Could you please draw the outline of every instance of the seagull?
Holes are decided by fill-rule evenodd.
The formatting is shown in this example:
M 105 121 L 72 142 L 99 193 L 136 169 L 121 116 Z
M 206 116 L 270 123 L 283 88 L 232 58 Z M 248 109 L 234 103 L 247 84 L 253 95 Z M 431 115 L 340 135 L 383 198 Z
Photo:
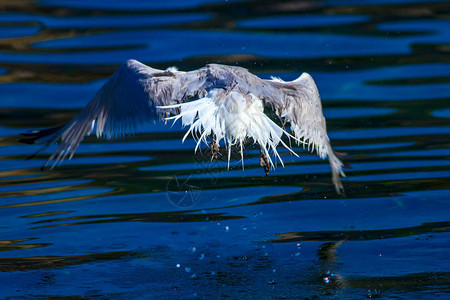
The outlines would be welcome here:
M 51 169 L 67 158 L 71 159 L 83 139 L 95 130 L 96 136 L 111 139 L 135 133 L 140 124 L 153 120 L 174 121 L 181 120 L 182 126 L 188 128 L 182 142 L 190 135 L 196 140 L 195 152 L 202 142 L 209 144 L 213 158 L 219 158 L 221 143 L 227 148 L 229 165 L 232 147 L 236 146 L 240 151 L 243 166 L 243 143 L 250 140 L 260 148 L 260 163 L 267 175 L 275 166 L 277 158 L 284 167 L 283 161 L 277 150 L 279 143 L 294 155 L 299 156 L 292 150 L 291 141 L 315 151 L 322 159 L 328 157 L 332 174 L 332 181 L 339 195 L 343 187 L 339 176 L 346 177 L 342 169 L 343 164 L 332 150 L 326 129 L 326 122 L 322 112 L 321 100 L 315 82 L 309 74 L 304 73 L 295 80 L 287 82 L 273 77 L 269 80 L 263 80 L 242 67 L 214 64 L 209 64 L 199 69 L 185 72 L 173 67 L 163 70 L 154 69 L 135 60 L 131 59 L 124 62 L 102 87 L 91 101 L 71 120 L 62 126 L 25 133 L 21 143 L 45 142 L 34 156 L 53 144 L 59 144 L 56 150 L 46 162 L 43 168 L 51 163 Z M 269 107 L 278 117 L 279 125 L 270 119 L 264 112 L 264 107 Z M 289 145 L 282 139 L 284 135 L 288 141 Z M 289 122 L 290 130 L 285 129 Z

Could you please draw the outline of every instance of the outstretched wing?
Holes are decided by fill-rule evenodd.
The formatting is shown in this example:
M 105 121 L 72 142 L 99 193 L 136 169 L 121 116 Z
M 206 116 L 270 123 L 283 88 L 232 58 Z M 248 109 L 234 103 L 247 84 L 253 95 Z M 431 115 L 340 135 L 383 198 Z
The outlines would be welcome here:
M 343 187 L 339 176 L 345 177 L 342 168 L 343 164 L 336 156 L 331 147 L 327 132 L 325 119 L 323 115 L 320 97 L 315 82 L 309 74 L 304 73 L 296 80 L 289 82 L 285 82 L 279 79 L 263 80 L 247 71 L 246 69 L 235 67 L 228 69 L 233 72 L 235 81 L 237 81 L 237 87 L 242 94 L 250 93 L 272 105 L 276 113 L 284 123 L 290 123 L 290 128 L 294 135 L 303 145 L 316 151 L 318 155 L 322 158 L 328 157 L 332 170 L 332 178 L 338 194 Z M 222 69 L 217 64 L 215 68 Z
M 248 70 L 239 67 L 211 64 L 203 68 L 208 71 L 202 75 L 207 77 L 202 87 L 208 91 L 214 89 L 223 89 L 225 94 L 235 91 L 241 94 L 244 98 L 252 95 L 272 105 L 276 113 L 284 123 L 289 122 L 291 130 L 299 141 L 313 150 L 322 158 L 328 157 L 332 170 L 332 178 L 338 194 L 343 187 L 339 176 L 345 176 L 342 170 L 343 164 L 336 156 L 331 147 L 327 132 L 325 119 L 323 115 L 320 97 L 316 86 L 310 74 L 304 73 L 296 80 L 289 82 L 285 82 L 279 79 L 263 80 L 252 74 Z M 184 104 L 182 108 L 186 110 L 184 117 L 190 116 L 189 120 L 182 123 L 190 123 L 193 125 L 194 118 L 197 114 L 194 104 L 190 105 Z M 215 99 L 218 105 L 227 105 L 222 101 L 226 100 Z M 201 122 L 200 117 L 195 124 Z M 223 99 L 229 99 L 229 97 L 220 97 Z M 189 114 L 192 109 L 194 113 Z
M 68 156 L 71 158 L 79 145 L 83 140 L 85 136 L 90 135 L 95 127 L 97 137 L 115 138 L 134 133 L 138 125 L 160 117 L 156 106 L 170 105 L 185 101 L 190 97 L 194 97 L 204 83 L 206 78 L 201 71 L 185 72 L 180 72 L 174 69 L 168 69 L 164 71 L 151 68 L 135 60 L 128 60 L 116 71 L 81 112 L 66 124 L 58 128 L 31 132 L 23 135 L 28 136 L 21 141 L 31 143 L 37 140 L 45 140 L 46 144 L 38 152 L 59 141 L 59 146 L 44 166 L 53 160 L 53 167 Z
M 343 164 L 336 156 L 331 147 L 326 128 L 326 122 L 323 114 L 321 101 L 317 87 L 311 76 L 304 72 L 298 79 L 290 82 L 285 82 L 279 79 L 265 80 L 264 88 L 261 88 L 260 96 L 274 106 L 276 114 L 285 122 L 289 122 L 291 130 L 294 134 L 296 138 L 300 139 L 303 144 L 307 145 L 308 149 L 316 150 L 317 154 L 323 159 L 328 157 L 332 170 L 332 178 L 338 194 L 343 187 L 339 176 L 346 177 L 342 169 Z

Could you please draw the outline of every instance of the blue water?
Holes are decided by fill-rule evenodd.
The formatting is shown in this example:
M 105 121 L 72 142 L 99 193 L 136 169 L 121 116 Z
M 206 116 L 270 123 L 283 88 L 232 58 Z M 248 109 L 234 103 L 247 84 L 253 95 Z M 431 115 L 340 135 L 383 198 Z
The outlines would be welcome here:
M 355 15 L 326 15 L 320 14 L 318 15 L 299 15 L 281 16 L 269 17 L 246 20 L 238 22 L 238 26 L 244 28 L 259 28 L 272 29 L 277 28 L 284 29 L 289 28 L 310 27 L 338 25 L 345 23 L 357 23 L 367 21 L 370 17 L 362 15 L 361 16 Z
M 0 299 L 197 299 L 365 299 L 450 299 L 450 183 L 450 78 L 448 1 L 403 0 L 393 1 L 243 1 L 201 0 L 133 1 L 46 1 L 1 3 L 0 28 Z M 337 195 L 331 182 L 329 163 L 294 144 L 298 157 L 279 147 L 285 166 L 278 164 L 268 177 L 259 165 L 259 150 L 248 144 L 242 166 L 239 153 L 233 153 L 229 171 L 225 160 L 211 161 L 206 144 L 195 154 L 193 138 L 180 142 L 187 128 L 151 122 L 140 128 L 136 135 L 111 141 L 87 137 L 73 158 L 51 171 L 40 169 L 55 148 L 45 150 L 35 158 L 27 160 L 40 146 L 18 143 L 21 132 L 60 125 L 73 118 L 124 60 L 132 58 L 162 70 L 172 65 L 188 71 L 212 62 L 242 66 L 263 78 L 274 76 L 287 80 L 297 79 L 303 71 L 311 74 L 319 87 L 331 142 L 345 164 L 344 194 Z

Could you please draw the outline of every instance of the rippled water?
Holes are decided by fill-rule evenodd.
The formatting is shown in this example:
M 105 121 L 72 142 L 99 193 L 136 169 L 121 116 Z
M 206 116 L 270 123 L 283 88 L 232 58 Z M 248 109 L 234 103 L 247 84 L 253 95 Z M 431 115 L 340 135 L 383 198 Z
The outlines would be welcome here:
M 450 296 L 450 217 L 450 106 L 450 39 L 449 2 L 408 0 L 384 1 L 240 1 L 202 0 L 130 1 L 113 4 L 109 1 L 42 1 L 0 1 L 0 298 L 21 299 L 73 296 L 81 299 L 273 298 L 292 299 L 433 298 Z M 291 81 L 304 71 L 313 74 L 321 94 L 330 137 L 335 150 L 345 153 L 346 173 L 344 196 L 337 196 L 331 183 L 328 163 L 301 149 L 299 159 L 283 151 L 286 164 L 266 176 L 259 166 L 258 151 L 247 149 L 244 172 L 237 157 L 228 172 L 225 161 L 210 162 L 207 150 L 195 155 L 193 139 L 182 144 L 183 128 L 150 123 L 136 136 L 110 142 L 88 138 L 73 158 L 51 172 L 39 170 L 52 149 L 31 160 L 26 160 L 39 146 L 18 144 L 19 133 L 32 129 L 50 127 L 65 123 L 83 107 L 119 65 L 132 57 L 159 69 L 174 65 L 185 71 L 213 62 L 244 66 L 265 79 L 272 75 Z

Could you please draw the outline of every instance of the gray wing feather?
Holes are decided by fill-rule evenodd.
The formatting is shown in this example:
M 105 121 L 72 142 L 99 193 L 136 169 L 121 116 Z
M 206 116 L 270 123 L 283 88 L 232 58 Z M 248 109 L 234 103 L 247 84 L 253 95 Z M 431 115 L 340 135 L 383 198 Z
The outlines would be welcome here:
M 45 167 L 50 161 L 54 161 L 52 167 L 67 157 L 71 158 L 86 135 L 90 135 L 95 127 L 97 137 L 115 138 L 134 133 L 138 125 L 161 117 L 157 106 L 171 105 L 187 100 L 186 96 L 195 95 L 195 90 L 198 86 L 199 76 L 197 71 L 188 73 L 169 70 L 164 71 L 151 68 L 135 60 L 128 60 L 114 73 L 82 111 L 58 131 L 47 138 L 47 143 L 41 150 L 54 143 L 59 142 L 58 148 L 46 162 Z
M 313 150 L 322 158 L 328 157 L 332 171 L 332 179 L 338 193 L 343 187 L 339 176 L 346 177 L 342 169 L 343 164 L 336 156 L 331 147 L 326 128 L 326 122 L 323 114 L 321 101 L 318 90 L 314 81 L 309 74 L 304 73 L 296 80 L 289 82 L 285 82 L 281 80 L 263 80 L 242 68 L 232 67 L 233 73 L 236 75 L 234 80 L 237 81 L 237 88 L 245 87 L 246 90 L 240 90 L 244 93 L 251 93 L 267 102 L 271 104 L 277 114 L 285 123 L 289 122 L 292 131 L 296 138 Z
M 304 72 L 298 79 L 290 82 L 283 82 L 278 80 L 266 81 L 268 86 L 264 91 L 264 98 L 273 105 L 276 110 L 277 115 L 285 121 L 290 123 L 291 128 L 296 138 L 301 139 L 304 144 L 316 151 L 318 155 L 322 158 L 328 157 L 332 171 L 332 179 L 338 193 L 343 187 L 339 176 L 346 177 L 342 169 L 343 164 L 336 156 L 331 147 L 326 128 L 326 122 L 323 114 L 321 101 L 317 87 L 311 76 Z M 272 92 L 274 88 L 279 92 Z

